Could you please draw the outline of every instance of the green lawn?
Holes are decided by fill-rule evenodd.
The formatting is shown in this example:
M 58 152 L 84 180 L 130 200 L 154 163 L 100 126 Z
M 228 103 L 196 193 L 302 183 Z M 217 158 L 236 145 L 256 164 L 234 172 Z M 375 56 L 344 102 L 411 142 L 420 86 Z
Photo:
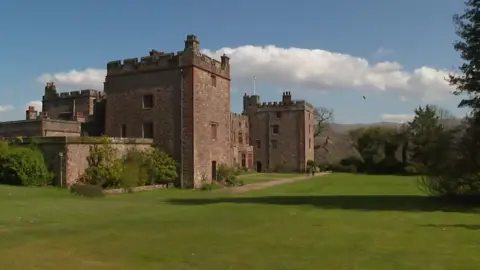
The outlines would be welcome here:
M 237 269 L 242 270 L 313 269 L 337 270 L 348 269 L 372 270 L 399 269 L 440 269 L 457 270 L 480 269 L 480 216 L 472 209 L 438 203 L 420 194 L 412 178 L 377 176 L 356 176 L 344 174 L 332 175 L 238 195 L 228 195 L 221 192 L 179 191 L 158 191 L 121 195 L 113 195 L 103 199 L 90 199 L 74 197 L 65 192 L 49 189 L 0 187 L 0 269 L 16 270 L 21 269 L 89 269 L 163 269 L 170 270 L 195 269 L 216 270 Z
M 240 175 L 239 178 L 241 180 L 246 184 L 249 184 L 258 183 L 271 181 L 279 179 L 291 178 L 303 176 L 306 174 L 291 173 L 287 173 L 283 174 L 279 173 L 253 173 L 249 174 Z

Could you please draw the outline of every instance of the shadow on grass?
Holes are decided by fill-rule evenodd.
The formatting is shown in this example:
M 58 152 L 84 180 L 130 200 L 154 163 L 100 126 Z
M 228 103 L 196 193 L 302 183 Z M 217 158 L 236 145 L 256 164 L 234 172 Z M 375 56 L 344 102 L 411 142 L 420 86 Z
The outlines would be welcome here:
M 290 205 L 308 205 L 324 209 L 338 209 L 368 211 L 410 211 L 414 212 L 419 211 L 430 212 L 434 211 L 453 212 L 480 212 L 480 207 L 476 209 L 475 204 L 471 203 L 461 203 L 443 199 L 425 196 L 407 195 L 346 195 L 320 196 L 276 196 L 254 197 L 230 197 L 202 199 L 172 199 L 166 200 L 167 203 L 181 205 L 203 205 L 224 203 L 241 204 L 253 204 Z
M 461 228 L 471 230 L 480 230 L 480 225 L 472 224 L 425 224 L 427 225 L 423 225 L 420 227 L 433 228 L 438 228 L 442 229 L 451 228 Z

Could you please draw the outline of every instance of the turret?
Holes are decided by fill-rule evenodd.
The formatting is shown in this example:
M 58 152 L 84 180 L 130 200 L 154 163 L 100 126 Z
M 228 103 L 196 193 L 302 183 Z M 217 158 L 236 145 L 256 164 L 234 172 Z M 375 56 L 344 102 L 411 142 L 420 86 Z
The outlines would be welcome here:
M 292 103 L 292 99 L 291 92 L 287 91 L 288 92 L 283 92 L 282 97 L 282 103 L 285 103 L 283 104 L 288 105 Z
M 260 102 L 260 98 L 258 95 L 254 95 L 248 96 L 250 95 L 245 94 L 243 98 L 243 114 L 246 114 L 252 111 L 255 111 L 258 106 Z
M 199 41 L 195 35 L 188 35 L 186 41 L 185 39 L 185 44 L 184 51 L 187 51 L 200 52 L 200 48 L 199 46 L 200 42 Z
M 35 110 L 34 106 L 29 106 L 27 110 L 26 111 L 26 120 L 34 120 L 38 119 L 38 112 L 39 111 Z

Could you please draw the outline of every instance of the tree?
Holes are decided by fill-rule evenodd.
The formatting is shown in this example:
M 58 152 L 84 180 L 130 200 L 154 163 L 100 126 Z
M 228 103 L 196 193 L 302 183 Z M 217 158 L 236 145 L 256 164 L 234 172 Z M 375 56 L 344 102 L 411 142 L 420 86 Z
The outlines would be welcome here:
M 315 150 L 321 147 L 323 143 L 323 142 L 318 140 L 328 127 L 329 125 L 333 120 L 333 110 L 322 107 L 320 107 L 315 109 L 314 114 L 316 125 L 314 133 L 315 143 L 314 148 Z
M 456 28 L 456 33 L 460 39 L 454 43 L 454 49 L 459 52 L 464 62 L 459 66 L 460 74 L 451 74 L 449 77 L 450 84 L 456 87 L 455 95 L 466 94 L 469 96 L 458 105 L 461 107 L 468 107 L 477 112 L 480 110 L 480 0 L 466 0 L 464 3 L 466 7 L 463 14 L 455 14 L 453 17 L 454 24 Z

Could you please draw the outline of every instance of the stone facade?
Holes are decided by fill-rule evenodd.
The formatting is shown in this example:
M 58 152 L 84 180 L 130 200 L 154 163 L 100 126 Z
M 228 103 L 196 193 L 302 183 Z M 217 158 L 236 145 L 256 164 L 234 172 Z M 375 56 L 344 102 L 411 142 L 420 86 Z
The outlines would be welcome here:
M 284 93 L 281 102 L 260 103 L 257 95 L 243 97 L 244 109 L 242 114 L 230 113 L 230 60 L 225 54 L 218 61 L 201 53 L 198 39 L 193 34 L 186 38 L 184 49 L 177 53 L 166 53 L 153 50 L 146 56 L 108 62 L 103 92 L 89 89 L 62 93 L 58 93 L 54 83 L 46 83 L 42 113 L 35 112 L 30 107 L 26 112 L 26 121 L 0 123 L 0 137 L 31 136 L 99 136 L 152 139 L 155 145 L 176 159 L 181 165 L 180 175 L 186 187 L 198 187 L 205 181 L 216 180 L 218 165 L 236 166 L 265 171 L 269 170 L 292 171 L 304 170 L 307 160 L 313 159 L 313 106 L 303 101 L 292 101 L 290 92 Z M 85 147 L 78 144 L 70 144 L 65 150 L 68 155 L 87 155 Z M 78 176 L 77 172 L 70 174 Z

